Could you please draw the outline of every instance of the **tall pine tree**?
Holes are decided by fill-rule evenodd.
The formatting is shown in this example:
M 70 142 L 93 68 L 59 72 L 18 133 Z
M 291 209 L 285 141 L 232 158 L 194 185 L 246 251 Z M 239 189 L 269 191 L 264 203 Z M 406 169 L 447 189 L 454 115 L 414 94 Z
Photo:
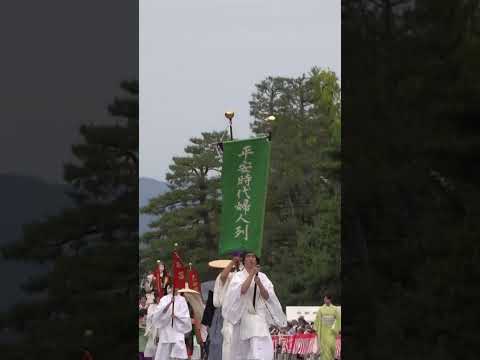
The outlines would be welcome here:
M 190 138 L 190 144 L 185 149 L 186 156 L 174 157 L 166 177 L 170 191 L 151 200 L 142 212 L 159 216 L 151 225 L 152 231 L 144 235 L 143 241 L 149 244 L 146 249 L 142 251 L 142 258 L 148 259 L 142 264 L 141 273 L 153 267 L 155 259 L 160 258 L 165 260 L 169 258 L 175 243 L 179 246 L 183 257 L 194 264 L 198 269 L 202 279 L 208 273 L 207 261 L 217 257 L 218 249 L 218 230 L 221 192 L 220 185 L 221 163 L 221 157 L 216 148 L 215 144 L 226 139 L 228 135 L 224 132 L 202 133 L 202 137 Z
M 258 84 L 250 102 L 251 114 L 254 118 L 251 128 L 257 134 L 265 132 L 268 125 L 273 127 L 271 171 L 267 202 L 264 244 L 267 256 L 265 267 L 277 285 L 282 302 L 287 305 L 305 304 L 318 305 L 318 291 L 327 289 L 340 296 L 339 272 L 340 258 L 340 87 L 334 72 L 313 68 L 310 73 L 297 78 L 269 77 Z M 270 114 L 277 118 L 271 126 L 265 119 Z
M 88 345 L 96 358 L 123 358 L 136 356 L 137 344 L 131 342 L 132 327 L 136 330 L 137 316 L 137 257 L 133 255 L 138 248 L 138 81 L 128 81 L 121 84 L 124 95 L 116 99 L 109 108 L 109 113 L 117 119 L 115 125 L 83 125 L 80 130 L 84 143 L 73 146 L 72 151 L 78 160 L 65 166 L 65 181 L 70 184 L 70 194 L 76 205 L 47 220 L 25 225 L 23 239 L 3 249 L 7 257 L 47 263 L 50 270 L 46 275 L 39 277 L 32 274 L 32 279 L 24 288 L 30 292 L 47 295 L 37 301 L 15 307 L 8 321 L 10 326 L 25 334 L 21 344 L 12 347 L 10 356 L 20 358 L 42 358 L 55 359 L 80 358 L 81 346 Z M 125 309 L 131 309 L 131 313 L 125 314 Z M 85 336 L 90 329 L 92 336 Z M 128 315 L 132 321 L 124 321 Z

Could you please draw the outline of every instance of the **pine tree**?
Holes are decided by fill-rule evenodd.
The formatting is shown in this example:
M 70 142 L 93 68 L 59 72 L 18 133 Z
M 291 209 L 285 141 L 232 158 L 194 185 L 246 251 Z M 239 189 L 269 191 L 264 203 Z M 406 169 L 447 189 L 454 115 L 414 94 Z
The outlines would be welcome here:
M 185 261 L 192 262 L 198 270 L 203 280 L 208 272 L 207 262 L 218 257 L 218 230 L 220 208 L 221 190 L 220 185 L 221 163 L 221 156 L 216 149 L 216 144 L 227 138 L 227 134 L 223 132 L 204 133 L 200 137 L 190 139 L 190 144 L 185 149 L 185 156 L 174 157 L 166 177 L 170 191 L 151 200 L 142 212 L 158 216 L 157 220 L 150 224 L 152 231 L 144 235 L 143 241 L 149 244 L 146 249 L 142 251 L 142 258 L 147 260 L 142 263 L 141 273 L 153 268 L 155 260 L 160 258 L 167 262 L 176 242 Z
M 347 255 L 341 260 L 349 262 L 343 269 L 343 283 L 347 292 L 349 315 L 342 324 L 353 340 L 346 349 L 360 359 L 386 358 L 393 359 L 418 358 L 474 358 L 476 345 L 474 337 L 478 321 L 470 314 L 475 313 L 479 272 L 473 266 L 478 260 L 476 245 L 479 223 L 473 214 L 479 214 L 479 171 L 473 164 L 478 163 L 478 113 L 479 69 L 477 65 L 480 56 L 478 31 L 479 1 L 366 1 L 344 1 L 342 19 L 349 19 L 343 23 L 344 53 L 343 87 L 348 95 L 344 116 L 351 120 L 346 128 L 347 146 L 342 156 L 349 173 L 345 177 L 348 203 L 342 243 Z M 416 318 L 421 318 L 421 322 L 411 322 Z
M 273 134 L 270 182 L 268 190 L 264 240 L 265 254 L 269 254 L 263 263 L 266 271 L 270 273 L 278 290 L 282 303 L 287 305 L 304 304 L 318 305 L 318 291 L 328 289 L 340 295 L 339 273 L 340 261 L 340 88 L 334 72 L 313 68 L 310 73 L 297 78 L 269 77 L 258 84 L 250 102 L 251 114 L 254 118 L 251 128 L 257 134 L 266 132 L 268 125 L 265 119 L 269 114 L 277 117 L 272 126 Z
M 24 288 L 33 294 L 40 293 L 47 295 L 34 302 L 16 306 L 9 320 L 11 327 L 26 333 L 23 342 L 13 349 L 11 353 L 24 358 L 35 358 L 62 359 L 79 357 L 81 346 L 88 345 L 95 357 L 104 358 L 110 357 L 119 358 L 136 356 L 137 344 L 128 342 L 137 322 L 137 284 L 136 267 L 138 241 L 138 81 L 130 81 L 120 84 L 125 95 L 116 99 L 109 108 L 110 114 L 117 118 L 116 125 L 83 125 L 80 130 L 84 143 L 72 146 L 72 151 L 78 160 L 65 166 L 64 178 L 71 188 L 70 194 L 77 207 L 65 209 L 60 215 L 25 226 L 23 239 L 4 249 L 6 257 L 47 263 L 50 270 L 46 275 L 40 277 L 34 276 Z M 131 322 L 125 321 L 125 310 L 129 308 Z M 93 330 L 93 336 L 85 338 L 85 330 Z

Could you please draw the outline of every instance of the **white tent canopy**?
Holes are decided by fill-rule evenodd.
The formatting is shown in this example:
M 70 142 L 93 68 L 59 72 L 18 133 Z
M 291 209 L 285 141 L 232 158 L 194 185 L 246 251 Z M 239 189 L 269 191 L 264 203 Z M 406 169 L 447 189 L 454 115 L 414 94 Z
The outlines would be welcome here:
M 286 306 L 286 311 L 287 321 L 297 320 L 300 316 L 303 316 L 305 320 L 311 322 L 315 320 L 316 314 L 319 308 L 319 306 Z

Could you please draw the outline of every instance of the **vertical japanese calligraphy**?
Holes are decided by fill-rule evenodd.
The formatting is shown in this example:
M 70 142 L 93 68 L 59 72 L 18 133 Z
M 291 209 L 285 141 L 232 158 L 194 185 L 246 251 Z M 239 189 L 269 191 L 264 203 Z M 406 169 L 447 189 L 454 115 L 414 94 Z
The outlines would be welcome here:
M 219 251 L 221 255 L 234 251 L 251 251 L 260 256 L 263 234 L 263 223 L 269 170 L 270 144 L 266 137 L 246 140 L 232 141 L 224 143 L 222 182 L 222 199 L 221 232 Z

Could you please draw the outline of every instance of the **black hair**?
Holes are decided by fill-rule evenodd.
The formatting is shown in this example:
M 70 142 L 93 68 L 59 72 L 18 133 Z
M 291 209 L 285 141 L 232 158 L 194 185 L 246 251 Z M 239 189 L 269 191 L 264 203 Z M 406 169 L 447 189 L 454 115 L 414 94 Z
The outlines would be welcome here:
M 257 255 L 252 252 L 245 252 L 241 254 L 241 260 L 244 265 L 246 255 L 249 254 L 254 254 L 256 258 L 257 265 L 260 265 L 260 259 Z

